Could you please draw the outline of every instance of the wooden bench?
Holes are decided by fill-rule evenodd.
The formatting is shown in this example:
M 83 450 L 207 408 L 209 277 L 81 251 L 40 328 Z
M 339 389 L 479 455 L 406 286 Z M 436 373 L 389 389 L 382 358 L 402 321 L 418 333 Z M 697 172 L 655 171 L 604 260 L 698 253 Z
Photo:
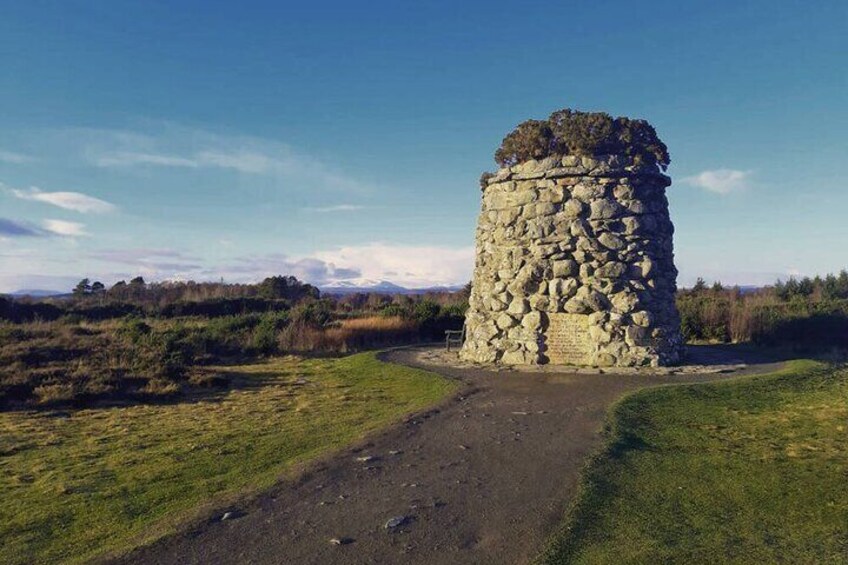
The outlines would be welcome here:
M 445 330 L 445 339 L 446 351 L 451 352 L 451 345 L 455 345 L 460 348 L 464 342 L 466 333 L 466 327 L 464 323 L 461 330 Z

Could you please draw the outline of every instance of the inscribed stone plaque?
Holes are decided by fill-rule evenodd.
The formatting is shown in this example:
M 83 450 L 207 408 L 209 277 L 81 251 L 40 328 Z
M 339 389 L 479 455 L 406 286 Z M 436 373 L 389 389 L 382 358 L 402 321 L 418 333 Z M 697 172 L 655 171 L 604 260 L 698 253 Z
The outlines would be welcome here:
M 592 345 L 589 333 L 589 316 L 580 314 L 558 313 L 548 314 L 549 325 L 545 333 L 545 343 L 546 349 L 545 354 L 551 364 L 576 365 L 587 365 L 591 364 Z

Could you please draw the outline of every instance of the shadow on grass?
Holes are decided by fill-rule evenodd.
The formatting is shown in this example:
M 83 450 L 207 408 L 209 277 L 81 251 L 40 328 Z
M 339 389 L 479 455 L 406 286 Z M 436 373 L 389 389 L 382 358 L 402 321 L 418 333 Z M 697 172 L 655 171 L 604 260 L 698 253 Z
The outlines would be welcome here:
M 837 361 L 846 357 L 848 350 L 836 348 L 792 347 L 769 347 L 756 345 L 749 343 L 739 343 L 735 344 L 687 344 L 684 364 L 709 366 L 735 364 L 757 365 L 784 362 L 800 358 L 807 358 L 828 361 Z

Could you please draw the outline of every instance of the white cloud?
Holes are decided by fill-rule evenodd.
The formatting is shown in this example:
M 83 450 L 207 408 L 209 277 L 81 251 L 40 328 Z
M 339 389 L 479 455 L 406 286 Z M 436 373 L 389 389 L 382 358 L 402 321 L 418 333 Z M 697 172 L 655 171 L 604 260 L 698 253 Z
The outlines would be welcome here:
M 53 219 L 47 219 L 43 221 L 44 229 L 48 232 L 59 236 L 74 237 L 88 236 L 89 234 L 85 230 L 85 225 L 80 223 Z
M 338 268 L 333 264 L 314 257 L 293 258 L 283 253 L 269 253 L 269 254 L 240 257 L 231 264 L 204 269 L 200 275 L 208 279 L 223 277 L 228 281 L 250 282 L 260 280 L 268 276 L 281 275 L 293 275 L 301 280 L 315 284 L 321 285 L 330 280 L 357 277 L 361 274 L 358 270 L 342 268 Z
M 280 253 L 241 257 L 231 264 L 205 269 L 196 275 L 208 281 L 223 277 L 229 281 L 251 282 L 273 275 L 289 274 L 316 285 L 327 286 L 346 280 L 358 284 L 376 281 L 387 281 L 409 288 L 419 288 L 463 284 L 470 280 L 474 262 L 474 247 L 423 246 L 371 243 L 357 246 L 348 246 L 311 253 L 307 256 L 293 257 Z
M 32 157 L 19 153 L 4 150 L 0 149 L 0 162 L 3 162 L 15 164 L 22 164 L 30 162 L 34 160 Z
M 47 203 L 58 207 L 83 213 L 104 213 L 113 211 L 117 208 L 112 204 L 103 200 L 77 192 L 69 192 L 65 191 L 57 192 L 45 192 L 33 186 L 30 190 L 11 189 L 11 193 L 18 198 L 26 200 L 37 201 Z
M 345 204 L 338 204 L 340 205 L 335 205 L 323 207 L 306 207 L 302 209 L 309 212 L 323 213 L 327 213 L 347 211 L 356 211 L 364 209 L 365 207 L 361 205 Z
M 313 256 L 339 268 L 355 269 L 361 272 L 361 278 L 373 280 L 386 280 L 410 288 L 462 284 L 470 280 L 474 262 L 474 247 L 415 246 L 380 243 L 372 243 L 359 246 L 346 246 L 334 250 L 318 252 Z
M 748 188 L 751 172 L 731 169 L 716 169 L 714 170 L 706 170 L 696 175 L 683 178 L 682 181 L 697 187 L 719 194 L 727 194 Z

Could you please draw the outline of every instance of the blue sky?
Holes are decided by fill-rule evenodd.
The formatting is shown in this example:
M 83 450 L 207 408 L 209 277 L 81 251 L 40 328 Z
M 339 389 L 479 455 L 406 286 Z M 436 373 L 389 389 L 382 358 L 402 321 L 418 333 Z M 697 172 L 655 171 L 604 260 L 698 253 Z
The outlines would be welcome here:
M 275 273 L 292 273 L 318 284 L 340 279 L 386 279 L 410 286 L 466 282 L 471 274 L 480 171 L 495 168 L 491 155 L 504 135 L 522 120 L 567 107 L 649 119 L 671 150 L 673 185 L 669 191 L 681 285 L 689 285 L 698 276 L 741 284 L 763 284 L 791 274 L 826 273 L 848 267 L 848 192 L 843 171 L 848 145 L 848 5 L 844 2 L 275 2 L 21 2 L 6 2 L 0 22 L 0 240 L 0 292 L 26 288 L 65 289 L 84 276 L 110 282 L 139 274 L 149 279 L 186 278 L 250 282 Z

